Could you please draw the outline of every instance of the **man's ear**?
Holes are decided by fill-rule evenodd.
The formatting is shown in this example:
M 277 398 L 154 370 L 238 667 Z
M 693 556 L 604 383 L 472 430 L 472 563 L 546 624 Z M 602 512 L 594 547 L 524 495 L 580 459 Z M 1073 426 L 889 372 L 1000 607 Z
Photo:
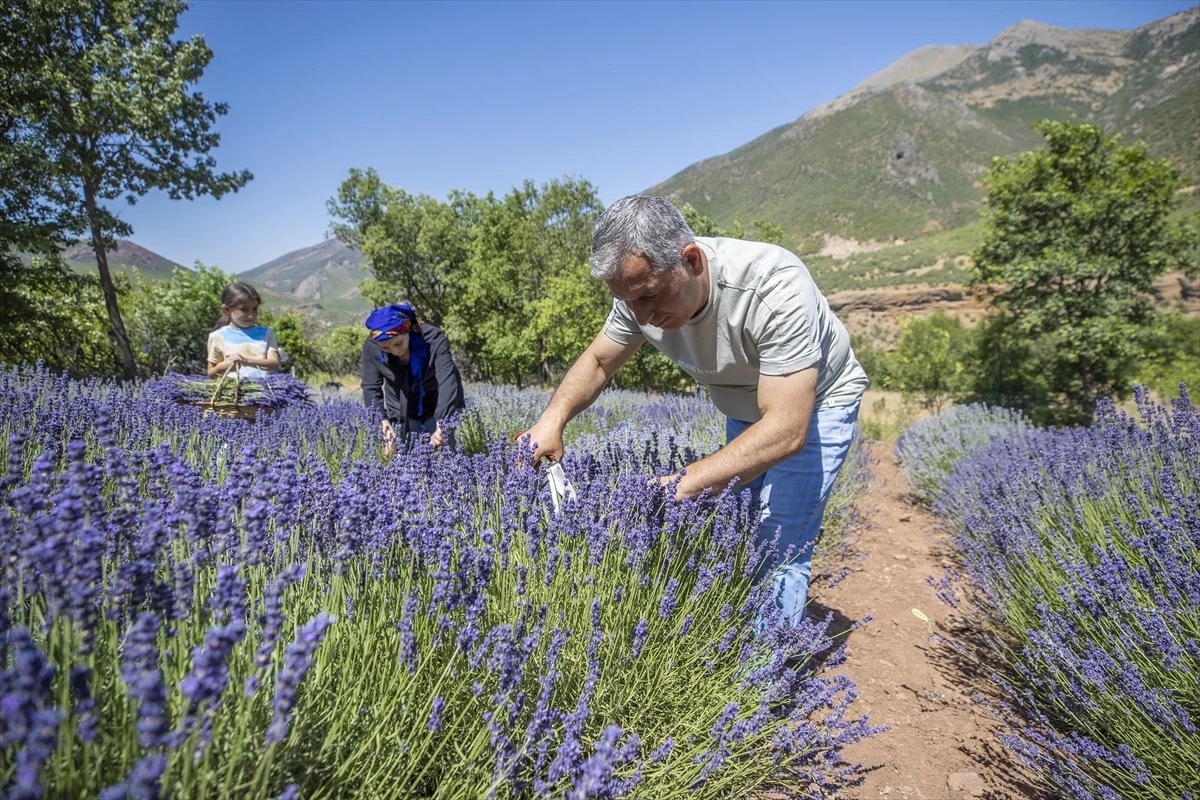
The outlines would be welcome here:
M 683 248 L 681 252 L 685 263 L 690 269 L 693 275 L 699 276 L 703 269 L 703 257 L 702 252 L 698 245 L 694 243 L 690 243 Z

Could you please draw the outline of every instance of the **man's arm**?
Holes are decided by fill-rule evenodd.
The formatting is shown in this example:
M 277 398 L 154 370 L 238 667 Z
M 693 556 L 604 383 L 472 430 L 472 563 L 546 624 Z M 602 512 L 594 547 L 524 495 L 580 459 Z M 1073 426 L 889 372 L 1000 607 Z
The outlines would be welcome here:
M 536 424 L 521 435 L 537 445 L 531 459 L 534 464 L 547 455 L 561 459 L 563 452 L 562 436 L 567 423 L 594 402 L 611 376 L 636 352 L 641 342 L 623 345 L 616 342 L 601 331 L 566 374 Z
M 817 367 L 811 367 L 785 376 L 759 375 L 758 396 L 761 418 L 734 439 L 712 455 L 688 465 L 676 492 L 676 498 L 695 497 L 707 488 L 719 493 L 736 477 L 742 486 L 803 449 L 816 401 Z M 665 485 L 677 476 L 667 476 L 660 479 Z

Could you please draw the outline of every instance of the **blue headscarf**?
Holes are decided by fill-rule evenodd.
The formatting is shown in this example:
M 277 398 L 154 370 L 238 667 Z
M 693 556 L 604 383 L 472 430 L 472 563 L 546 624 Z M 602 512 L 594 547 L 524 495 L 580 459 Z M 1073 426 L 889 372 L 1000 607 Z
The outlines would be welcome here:
M 399 335 L 408 334 L 410 341 L 409 363 L 412 379 L 418 390 L 418 415 L 424 416 L 423 404 L 425 392 L 423 382 L 424 371 L 429 359 L 429 349 L 428 344 L 420 331 L 420 325 L 415 312 L 409 303 L 405 302 L 374 309 L 364 322 L 374 342 L 382 342 Z M 386 363 L 386 353 L 381 350 L 381 363 Z

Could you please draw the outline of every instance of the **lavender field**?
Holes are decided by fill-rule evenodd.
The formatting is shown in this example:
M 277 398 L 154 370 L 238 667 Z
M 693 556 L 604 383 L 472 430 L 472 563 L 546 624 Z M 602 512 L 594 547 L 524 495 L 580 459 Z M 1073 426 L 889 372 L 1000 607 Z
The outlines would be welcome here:
M 1006 700 L 993 710 L 1008 724 L 1003 743 L 1057 795 L 1074 798 L 1194 798 L 1200 796 L 1200 464 L 1200 417 L 1185 390 L 1166 407 L 1139 393 L 1137 419 L 1104 404 L 1092 428 L 1037 430 L 1012 412 L 976 406 L 957 408 L 910 428 L 896 447 L 911 486 L 948 521 L 952 543 L 962 565 L 934 584 L 942 598 L 970 614 L 983 642 L 952 643 L 998 687 Z
M 7 442 L 7 467 L 0 492 L 0 784 L 9 797 L 436 797 L 727 797 L 777 791 L 808 797 L 832 791 L 854 776 L 840 760 L 840 747 L 872 733 L 868 723 L 847 712 L 855 687 L 833 671 L 842 656 L 822 621 L 754 633 L 765 597 L 750 577 L 759 562 L 786 556 L 755 540 L 756 515 L 747 498 L 729 493 L 699 502 L 669 503 L 645 481 L 719 445 L 722 422 L 704 399 L 612 393 L 574 425 L 566 465 L 580 498 L 555 515 L 537 472 L 516 468 L 510 438 L 540 412 L 545 395 L 498 388 L 477 392 L 459 427 L 456 452 L 416 446 L 382 458 L 376 420 L 354 402 L 295 405 L 253 422 L 212 417 L 136 387 L 74 382 L 28 367 L 0 371 L 0 428 Z M 829 523 L 830 542 L 853 531 L 855 499 L 866 484 L 861 456 L 845 472 Z

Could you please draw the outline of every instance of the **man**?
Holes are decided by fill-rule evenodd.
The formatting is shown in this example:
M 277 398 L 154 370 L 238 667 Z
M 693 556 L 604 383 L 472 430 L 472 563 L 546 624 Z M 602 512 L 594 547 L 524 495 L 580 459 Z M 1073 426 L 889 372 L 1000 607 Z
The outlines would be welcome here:
M 659 477 L 664 486 L 678 479 L 677 499 L 725 489 L 734 478 L 755 492 L 765 511 L 759 535 L 771 538 L 781 529 L 781 548 L 794 547 L 795 559 L 781 566 L 772 579 L 774 598 L 783 618 L 795 625 L 802 619 L 811 571 L 811 558 L 830 490 L 850 445 L 867 377 L 853 354 L 846 329 L 834 315 L 800 259 L 780 246 L 732 239 L 696 237 L 677 209 L 657 196 L 629 196 L 608 207 L 596 224 L 592 243 L 592 276 L 605 280 L 615 299 L 603 330 L 569 370 L 536 424 L 524 434 L 535 446 L 531 458 L 562 457 L 565 424 L 594 401 L 609 379 L 647 340 L 707 388 L 714 403 L 727 417 L 727 446 L 687 467 L 683 474 Z
M 382 414 L 386 452 L 394 450 L 396 435 L 428 434 L 430 444 L 436 449 L 447 442 L 447 434 L 440 425 L 442 419 L 465 408 L 464 391 L 459 371 L 451 355 L 448 339 L 440 329 L 430 324 L 419 322 L 415 312 L 407 302 L 374 309 L 365 321 L 369 334 L 362 348 L 362 391 L 365 406 L 379 409 Z

